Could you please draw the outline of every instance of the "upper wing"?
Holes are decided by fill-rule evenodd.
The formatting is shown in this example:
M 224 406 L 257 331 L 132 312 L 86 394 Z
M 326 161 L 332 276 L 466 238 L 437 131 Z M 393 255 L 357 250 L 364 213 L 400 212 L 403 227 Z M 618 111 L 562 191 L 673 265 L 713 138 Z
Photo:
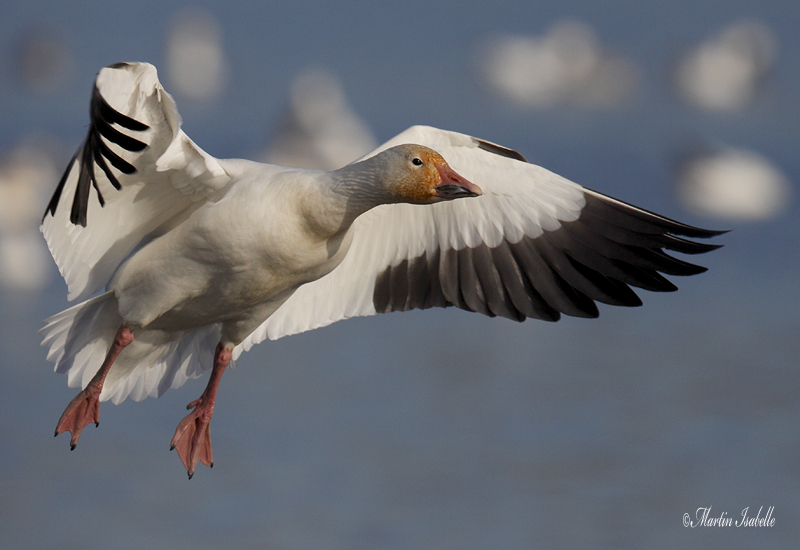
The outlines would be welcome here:
M 454 306 L 492 316 L 498 315 L 521 321 L 528 317 L 556 321 L 562 313 L 575 316 L 597 317 L 596 301 L 629 307 L 642 304 L 630 285 L 654 291 L 671 291 L 677 288 L 660 274 L 691 275 L 706 269 L 669 256 L 662 249 L 692 254 L 706 252 L 719 247 L 685 240 L 679 236 L 707 238 L 721 233 L 691 227 L 581 187 L 540 167 L 527 163 L 520 153 L 462 134 L 417 125 L 397 136 L 369 155 L 403 143 L 417 143 L 436 149 L 458 173 L 480 186 L 484 193 L 479 197 L 421 206 L 402 204 L 380 206 L 360 216 L 352 225 L 353 242 L 343 262 L 327 276 L 304 285 L 236 349 L 237 355 L 265 338 L 275 339 L 326 325 L 345 318 L 418 308 Z
M 90 107 L 91 123 L 86 139 L 66 169 L 45 212 L 41 228 L 50 250 L 69 289 L 69 300 L 86 298 L 105 286 L 115 269 L 143 239 L 205 201 L 213 193 L 224 188 L 231 179 L 218 161 L 197 147 L 180 128 L 181 120 L 173 99 L 161 86 L 154 66 L 144 63 L 118 63 L 102 69 L 96 78 Z

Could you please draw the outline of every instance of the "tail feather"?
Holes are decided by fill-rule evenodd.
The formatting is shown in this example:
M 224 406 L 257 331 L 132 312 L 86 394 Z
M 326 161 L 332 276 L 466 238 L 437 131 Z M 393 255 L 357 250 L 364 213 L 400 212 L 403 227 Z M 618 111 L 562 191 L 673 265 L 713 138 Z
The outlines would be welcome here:
M 119 356 L 108 374 L 100 397 L 101 401 L 110 400 L 117 404 L 129 397 L 137 401 L 162 395 L 167 389 L 181 387 L 189 378 L 197 378 L 213 365 L 213 351 L 220 336 L 219 328 L 212 325 L 189 332 L 170 333 L 156 330 L 138 329 L 134 331 L 135 339 Z M 85 387 L 97 371 L 113 341 L 114 335 L 123 321 L 118 312 L 118 304 L 113 292 L 107 292 L 50 317 L 40 332 L 43 336 L 42 345 L 48 348 L 47 360 L 55 363 L 55 372 L 66 373 L 69 387 Z
M 80 386 L 84 388 L 95 373 L 112 342 L 115 334 L 122 321 L 116 309 L 116 300 L 113 293 L 106 293 L 70 308 L 46 320 L 46 325 L 39 332 L 44 336 L 42 345 L 50 348 L 46 359 L 55 363 L 55 372 L 68 374 L 68 386 L 73 387 Z
M 213 325 L 185 333 L 177 334 L 151 330 L 134 330 L 135 340 L 122 353 L 107 377 L 100 400 L 111 400 L 115 405 L 129 397 L 137 402 L 147 397 L 158 397 L 168 390 L 181 387 L 187 380 L 197 378 L 213 366 L 213 350 L 220 337 L 219 328 Z

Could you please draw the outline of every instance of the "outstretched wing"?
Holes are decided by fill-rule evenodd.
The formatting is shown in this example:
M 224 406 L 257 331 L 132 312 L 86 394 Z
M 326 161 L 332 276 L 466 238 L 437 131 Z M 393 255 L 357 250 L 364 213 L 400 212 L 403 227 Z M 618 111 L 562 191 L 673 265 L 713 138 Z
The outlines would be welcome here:
M 87 298 L 105 286 L 116 268 L 142 240 L 151 236 L 163 226 L 172 224 L 229 184 L 230 177 L 217 160 L 198 148 L 180 128 L 181 120 L 173 99 L 160 85 L 155 67 L 145 63 L 118 63 L 102 69 L 96 78 L 90 106 L 91 123 L 87 137 L 65 171 L 44 214 L 41 230 L 61 273 L 68 285 L 70 300 Z
M 369 155 L 403 143 L 417 143 L 436 149 L 458 173 L 480 186 L 483 196 L 422 206 L 402 204 L 380 206 L 362 215 L 352 224 L 353 242 L 343 262 L 327 276 L 304 285 L 238 347 L 236 355 L 264 339 L 275 339 L 326 325 L 345 318 L 395 311 L 454 306 L 471 311 L 523 321 L 527 317 L 556 321 L 562 313 L 574 316 L 597 317 L 596 301 L 623 306 L 636 306 L 642 303 L 630 286 L 656 291 L 672 291 L 677 288 L 660 274 L 693 275 L 706 269 L 669 256 L 664 249 L 690 254 L 707 252 L 719 246 L 690 241 L 681 237 L 707 238 L 722 233 L 688 226 L 582 187 L 540 167 L 527 163 L 521 154 L 495 144 L 453 132 L 415 126 L 397 136 Z

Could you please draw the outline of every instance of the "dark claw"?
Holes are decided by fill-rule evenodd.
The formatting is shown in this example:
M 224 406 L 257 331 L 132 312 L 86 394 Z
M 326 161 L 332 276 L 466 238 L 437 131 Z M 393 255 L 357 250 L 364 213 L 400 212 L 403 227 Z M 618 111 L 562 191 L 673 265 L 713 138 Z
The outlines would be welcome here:
M 70 447 L 70 451 L 74 451 L 76 447 L 76 444 L 72 444 L 71 442 Z
M 171 451 L 175 449 L 175 445 L 173 443 L 172 445 L 171 443 L 170 448 L 169 450 Z
M 194 474 L 194 472 L 187 472 L 188 474 L 188 478 L 191 480 Z

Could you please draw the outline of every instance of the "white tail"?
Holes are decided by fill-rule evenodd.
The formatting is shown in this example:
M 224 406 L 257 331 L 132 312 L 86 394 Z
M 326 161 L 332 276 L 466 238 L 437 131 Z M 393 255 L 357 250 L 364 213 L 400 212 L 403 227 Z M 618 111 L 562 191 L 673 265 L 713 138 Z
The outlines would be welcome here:
M 189 332 L 171 333 L 155 330 L 135 329 L 135 340 L 118 357 L 106 378 L 100 401 L 110 400 L 117 404 L 129 397 L 137 401 L 150 397 L 158 397 L 168 389 L 180 387 L 188 379 L 198 377 L 212 366 L 214 349 L 220 337 L 219 327 L 212 325 Z M 69 387 L 85 387 L 99 368 L 122 322 L 114 292 L 106 292 L 61 312 L 46 320 L 46 325 L 39 332 L 43 337 L 42 346 L 49 348 L 47 359 L 55 364 L 55 371 L 67 374 Z

